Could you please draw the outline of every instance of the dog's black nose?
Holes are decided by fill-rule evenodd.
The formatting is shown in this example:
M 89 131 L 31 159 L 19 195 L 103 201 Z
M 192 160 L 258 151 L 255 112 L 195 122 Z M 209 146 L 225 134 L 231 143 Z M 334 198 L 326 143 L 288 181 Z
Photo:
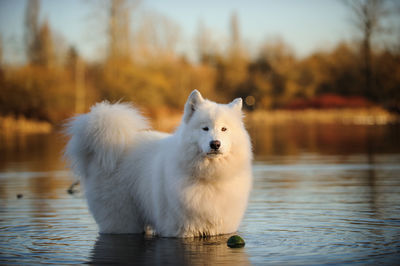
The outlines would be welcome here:
M 220 148 L 221 144 L 222 143 L 218 140 L 214 140 L 210 142 L 210 146 L 212 148 L 210 149 L 217 150 Z

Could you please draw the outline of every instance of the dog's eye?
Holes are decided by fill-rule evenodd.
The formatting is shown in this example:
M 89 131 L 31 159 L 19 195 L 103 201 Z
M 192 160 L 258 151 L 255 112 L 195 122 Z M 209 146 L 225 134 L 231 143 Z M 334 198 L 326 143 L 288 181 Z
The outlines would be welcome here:
M 210 129 L 207 127 L 203 127 L 202 130 L 207 131 Z
M 222 127 L 221 130 L 222 131 L 226 131 L 228 129 L 226 127 Z

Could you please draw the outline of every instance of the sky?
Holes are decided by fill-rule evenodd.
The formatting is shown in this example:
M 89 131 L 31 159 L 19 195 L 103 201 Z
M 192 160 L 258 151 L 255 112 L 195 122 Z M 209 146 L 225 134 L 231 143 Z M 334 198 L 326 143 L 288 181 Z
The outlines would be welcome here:
M 235 12 L 238 16 L 241 35 L 247 48 L 254 51 L 267 39 L 282 38 L 294 51 L 297 56 L 304 57 L 316 50 L 331 48 L 341 40 L 348 40 L 354 32 L 349 19 L 349 12 L 340 0 L 196 0 L 141 0 L 140 5 L 140 10 L 154 11 L 167 17 L 179 25 L 181 36 L 179 48 L 180 52 L 185 53 L 190 57 L 194 52 L 194 40 L 199 28 L 200 21 L 217 36 L 228 37 L 230 16 Z M 95 37 L 99 30 L 99 23 L 92 16 L 93 0 L 41 0 L 41 19 L 48 19 L 52 29 L 56 32 L 58 37 L 64 39 L 68 45 L 74 45 L 83 56 L 89 60 L 98 58 L 104 40 Z M 20 62 L 24 60 L 23 37 L 23 31 L 25 8 L 27 0 L 0 0 L 0 32 L 3 44 L 3 57 L 6 62 Z

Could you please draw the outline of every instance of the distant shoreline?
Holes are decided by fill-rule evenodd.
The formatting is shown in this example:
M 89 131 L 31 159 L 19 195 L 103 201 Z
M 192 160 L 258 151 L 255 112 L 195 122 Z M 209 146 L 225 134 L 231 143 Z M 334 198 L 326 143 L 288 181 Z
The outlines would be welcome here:
M 389 112 L 382 108 L 378 107 L 373 108 L 333 109 L 315 109 L 293 110 L 256 110 L 252 112 L 245 112 L 245 122 L 250 125 L 261 124 L 279 124 L 296 122 L 305 123 L 331 124 L 333 123 L 359 125 L 382 125 L 400 123 L 400 116 Z M 42 121 L 33 119 L 28 119 L 24 117 L 0 116 L 0 134 L 9 134 L 22 133 L 26 134 L 33 133 L 49 133 L 55 130 L 56 126 L 46 121 Z M 169 112 L 164 116 L 161 112 L 154 118 L 150 117 L 153 127 L 157 130 L 172 132 L 180 123 L 182 114 L 178 112 L 174 113 Z
M 22 116 L 18 117 L 10 116 L 0 116 L 0 133 L 6 135 L 10 134 L 23 133 L 27 134 L 32 133 L 49 133 L 53 131 L 54 127 L 52 124 L 46 121 L 41 121 L 33 119 L 28 119 Z
M 260 124 L 279 124 L 292 123 L 325 124 L 337 124 L 360 125 L 382 125 L 400 123 L 400 115 L 391 113 L 388 111 L 380 107 L 374 107 L 370 108 L 354 108 L 332 109 L 314 109 L 292 110 L 279 109 L 277 110 L 257 110 L 250 112 L 245 112 L 245 123 L 249 126 Z M 181 118 L 180 112 L 175 114 L 169 114 L 166 116 L 159 115 L 157 118 L 151 119 L 152 124 L 155 129 L 170 132 L 179 125 Z
M 250 124 L 257 123 L 262 123 L 275 124 L 291 122 L 314 123 L 327 124 L 336 123 L 341 124 L 364 125 L 382 125 L 398 123 L 400 122 L 400 116 L 389 112 L 383 108 L 377 107 L 370 108 L 354 108 L 332 109 L 315 109 L 293 110 L 257 110 L 251 113 L 247 114 L 247 120 Z

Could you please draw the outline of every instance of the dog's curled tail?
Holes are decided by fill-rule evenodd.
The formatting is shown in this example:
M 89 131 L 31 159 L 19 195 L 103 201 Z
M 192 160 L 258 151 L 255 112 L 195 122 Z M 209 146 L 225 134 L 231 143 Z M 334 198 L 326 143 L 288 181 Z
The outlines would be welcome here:
M 122 103 L 111 104 L 107 102 L 101 102 L 92 107 L 89 113 L 77 116 L 71 119 L 66 125 L 65 133 L 71 137 L 66 147 L 65 156 L 69 162 L 75 174 L 80 177 L 85 177 L 89 166 L 93 163 L 107 173 L 111 173 L 115 168 L 119 160 L 126 148 L 133 143 L 135 133 L 142 130 L 148 129 L 148 124 L 144 117 L 135 109 L 128 104 Z

